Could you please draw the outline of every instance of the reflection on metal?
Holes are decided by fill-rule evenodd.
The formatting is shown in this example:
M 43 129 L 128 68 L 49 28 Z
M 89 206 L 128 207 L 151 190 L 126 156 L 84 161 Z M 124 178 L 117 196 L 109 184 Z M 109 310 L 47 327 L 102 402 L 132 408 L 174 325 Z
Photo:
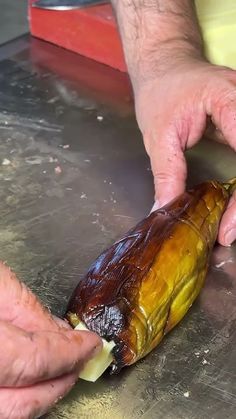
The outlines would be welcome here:
M 109 2 L 105 0 L 36 0 L 33 4 L 34 7 L 37 7 L 42 9 L 53 10 L 63 11 L 77 9 L 95 6 L 101 4 L 105 4 Z

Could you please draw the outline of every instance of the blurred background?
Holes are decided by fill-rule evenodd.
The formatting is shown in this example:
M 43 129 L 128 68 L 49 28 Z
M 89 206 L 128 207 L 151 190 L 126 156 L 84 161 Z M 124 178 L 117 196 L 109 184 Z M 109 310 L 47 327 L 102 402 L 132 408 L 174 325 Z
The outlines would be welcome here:
M 1 45 L 19 36 L 23 35 L 28 32 L 27 9 L 27 0 L 0 0 L 0 43 Z

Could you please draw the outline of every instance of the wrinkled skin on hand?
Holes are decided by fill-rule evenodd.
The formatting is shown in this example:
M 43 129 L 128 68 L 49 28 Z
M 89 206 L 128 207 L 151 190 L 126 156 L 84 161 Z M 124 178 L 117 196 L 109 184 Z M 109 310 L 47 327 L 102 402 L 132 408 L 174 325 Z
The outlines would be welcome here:
M 154 178 L 157 203 L 154 208 L 160 207 L 180 194 L 184 192 L 187 170 L 184 154 L 185 150 L 194 146 L 201 138 L 206 130 L 210 131 L 210 135 L 228 144 L 232 149 L 236 151 L 236 71 L 212 65 L 198 59 L 187 57 L 179 61 L 169 59 L 167 68 L 157 69 L 156 75 L 136 82 L 134 88 L 137 121 L 142 132 L 146 149 L 150 157 Z M 230 201 L 228 208 L 223 217 L 218 239 L 222 245 L 229 245 L 236 239 L 236 195 L 235 192 Z M 214 161 L 209 161 L 214 166 Z
M 50 315 L 33 294 L 27 289 L 25 285 L 19 282 L 16 277 L 4 264 L 0 263 L 0 390 L 0 419 L 26 419 L 39 417 L 68 392 L 76 381 L 84 362 L 91 358 L 96 351 L 100 350 L 101 340 L 95 334 L 88 332 L 73 332 L 67 323 Z

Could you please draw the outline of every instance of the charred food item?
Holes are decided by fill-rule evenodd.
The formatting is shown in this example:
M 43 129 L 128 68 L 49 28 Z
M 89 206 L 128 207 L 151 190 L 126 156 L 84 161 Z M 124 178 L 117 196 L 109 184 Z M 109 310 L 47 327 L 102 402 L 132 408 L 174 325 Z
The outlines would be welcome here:
M 86 328 L 97 333 L 104 339 L 105 344 L 110 343 L 110 357 L 107 364 L 111 364 L 113 373 L 118 372 L 124 367 L 133 364 L 151 352 L 171 329 L 180 322 L 191 306 L 198 295 L 204 283 L 209 264 L 209 259 L 217 237 L 219 223 L 233 191 L 236 187 L 236 178 L 226 183 L 222 184 L 216 181 L 205 182 L 188 191 L 164 207 L 152 213 L 107 250 L 99 256 L 90 268 L 87 274 L 78 285 L 73 294 L 68 306 L 66 316 L 72 326 L 79 328 Z M 91 371 L 96 363 L 96 359 L 82 378 L 95 381 L 98 376 L 90 378 Z M 107 366 L 106 361 L 101 369 L 100 375 Z

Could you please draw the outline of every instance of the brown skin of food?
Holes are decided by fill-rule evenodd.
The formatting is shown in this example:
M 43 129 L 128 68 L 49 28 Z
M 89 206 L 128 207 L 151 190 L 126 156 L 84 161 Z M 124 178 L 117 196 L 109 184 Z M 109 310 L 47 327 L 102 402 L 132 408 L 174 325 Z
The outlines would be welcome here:
M 224 185 L 216 181 L 202 183 L 179 197 L 164 207 L 152 213 L 101 255 L 90 268 L 87 274 L 78 285 L 74 292 L 68 305 L 66 317 L 74 328 L 80 320 L 91 330 L 95 332 L 108 341 L 112 340 L 117 344 L 113 350 L 114 360 L 111 371 L 117 372 L 125 366 L 131 365 L 148 354 L 163 338 L 184 316 L 198 295 L 204 283 L 209 263 L 210 255 L 216 240 L 220 220 L 229 200 L 230 195 L 236 184 L 236 178 Z

